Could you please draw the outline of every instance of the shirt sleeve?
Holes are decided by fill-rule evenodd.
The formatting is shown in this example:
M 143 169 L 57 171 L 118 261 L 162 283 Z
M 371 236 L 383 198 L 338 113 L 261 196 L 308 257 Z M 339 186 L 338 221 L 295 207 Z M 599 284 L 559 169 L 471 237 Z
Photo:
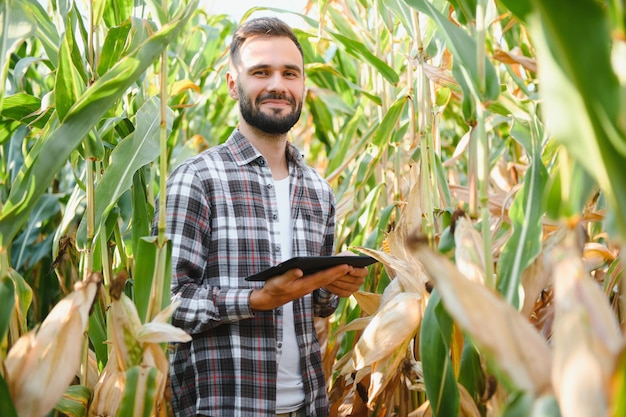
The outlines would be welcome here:
M 180 304 L 175 311 L 172 318 L 172 324 L 192 334 L 200 333 L 225 323 L 230 323 L 254 316 L 249 303 L 251 289 L 238 289 L 234 288 L 222 289 L 207 284 L 204 274 L 206 269 L 208 249 L 207 245 L 211 235 L 210 220 L 211 208 L 201 181 L 193 167 L 184 165 L 176 169 L 168 179 L 166 208 L 167 214 L 166 235 L 171 240 L 172 250 L 172 270 L 171 291 L 172 299 L 179 300 Z

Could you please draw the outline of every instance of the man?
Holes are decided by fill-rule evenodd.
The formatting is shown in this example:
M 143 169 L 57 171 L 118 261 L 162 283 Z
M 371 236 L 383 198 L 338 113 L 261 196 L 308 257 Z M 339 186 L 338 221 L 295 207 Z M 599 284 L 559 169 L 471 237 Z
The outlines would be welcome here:
M 313 316 L 328 316 L 336 308 L 338 296 L 348 297 L 363 284 L 367 269 L 341 265 L 305 276 L 300 269 L 294 269 L 261 283 L 250 282 L 244 279 L 293 256 L 325 256 L 334 254 L 334 196 L 328 183 L 314 170 L 304 164 L 301 154 L 287 139 L 287 134 L 300 117 L 305 89 L 305 79 L 302 49 L 290 27 L 275 18 L 258 18 L 244 24 L 235 32 L 230 48 L 230 67 L 226 79 L 231 97 L 239 102 L 240 124 L 227 141 L 192 158 L 175 169 L 167 182 L 167 233 L 173 244 L 172 262 L 173 268 L 171 294 L 182 301 L 171 320 L 193 336 L 192 342 L 177 345 L 171 356 L 171 383 L 173 408 L 178 416 L 327 416 L 329 408 L 319 346 L 313 322 Z

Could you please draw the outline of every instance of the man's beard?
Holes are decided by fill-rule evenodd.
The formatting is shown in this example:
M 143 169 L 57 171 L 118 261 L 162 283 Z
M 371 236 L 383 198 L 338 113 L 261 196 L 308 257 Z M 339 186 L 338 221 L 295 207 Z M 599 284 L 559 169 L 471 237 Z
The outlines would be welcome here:
M 291 104 L 293 109 L 295 102 L 292 98 L 270 93 L 259 96 L 256 101 L 255 106 L 251 101 L 249 96 L 245 94 L 240 84 L 238 84 L 239 103 L 241 115 L 248 124 L 268 134 L 285 134 L 291 129 L 300 118 L 302 107 L 302 101 L 298 104 L 294 111 L 284 116 L 280 116 L 278 110 L 272 114 L 267 114 L 259 111 L 259 105 L 263 100 L 274 99 L 288 100 Z

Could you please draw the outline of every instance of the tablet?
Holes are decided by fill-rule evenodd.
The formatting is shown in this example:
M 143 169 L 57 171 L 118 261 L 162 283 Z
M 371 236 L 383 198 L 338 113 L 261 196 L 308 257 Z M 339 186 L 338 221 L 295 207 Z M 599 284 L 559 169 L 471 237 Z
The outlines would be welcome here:
M 295 257 L 246 278 L 247 281 L 264 281 L 270 278 L 284 273 L 293 268 L 300 268 L 306 275 L 326 269 L 338 265 L 347 264 L 356 267 L 365 267 L 378 261 L 374 258 L 369 256 L 321 256 Z

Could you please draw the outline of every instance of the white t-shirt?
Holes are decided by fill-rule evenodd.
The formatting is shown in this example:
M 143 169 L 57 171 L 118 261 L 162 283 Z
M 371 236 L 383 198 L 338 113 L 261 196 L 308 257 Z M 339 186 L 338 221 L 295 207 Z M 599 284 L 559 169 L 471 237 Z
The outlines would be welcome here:
M 282 347 L 279 346 L 277 356 L 278 363 L 277 382 L 277 413 L 287 413 L 296 410 L 304 404 L 305 396 L 300 361 L 300 356 L 294 324 L 293 309 L 293 303 L 289 302 L 282 307 L 283 331 L 283 338 Z M 291 212 L 290 184 L 289 177 L 281 180 L 274 180 L 278 210 L 280 235 L 279 240 L 281 247 L 282 262 L 292 257 L 292 240 L 293 234 Z

